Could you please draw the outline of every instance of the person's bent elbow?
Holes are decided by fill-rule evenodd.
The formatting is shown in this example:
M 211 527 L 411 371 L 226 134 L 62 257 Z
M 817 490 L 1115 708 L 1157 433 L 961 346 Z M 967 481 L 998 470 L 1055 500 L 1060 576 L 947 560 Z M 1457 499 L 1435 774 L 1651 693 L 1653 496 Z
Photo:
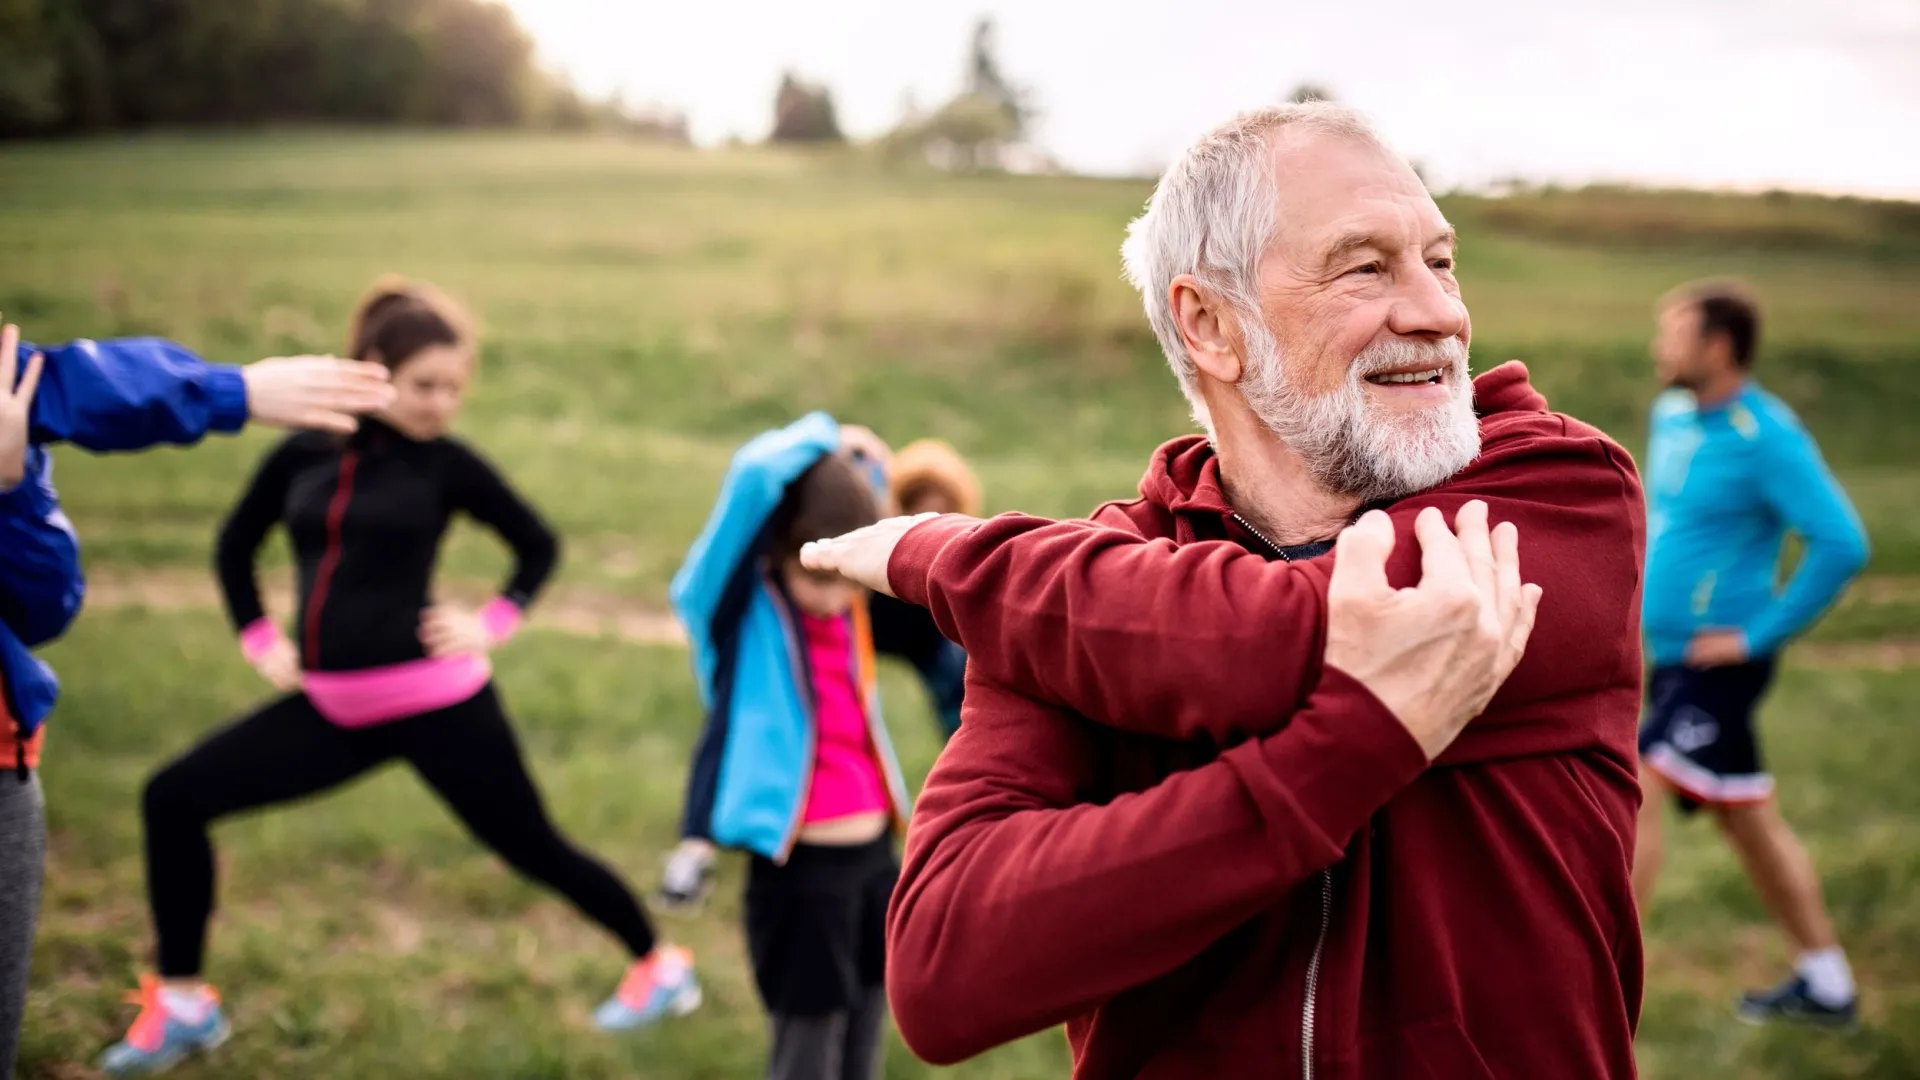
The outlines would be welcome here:
M 1859 574 L 1868 563 L 1871 553 L 1869 540 L 1864 529 L 1856 528 L 1844 535 L 1838 551 L 1838 557 L 1844 567 L 1849 578 Z
M 953 995 L 935 987 L 931 980 L 889 977 L 887 989 L 890 1007 L 903 1042 L 919 1059 L 941 1068 L 957 1065 L 999 1044 L 967 1028 L 974 1009 L 972 1005 L 955 1005 Z
M 966 956 L 978 957 L 992 951 L 977 941 L 967 948 L 940 947 L 938 918 L 916 917 L 910 902 L 902 904 L 908 885 L 904 878 L 896 894 L 896 906 L 888 921 L 886 989 L 895 1024 L 905 1045 L 921 1060 L 942 1067 L 956 1065 L 1000 1043 L 986 1029 L 992 997 L 984 988 L 969 986 Z

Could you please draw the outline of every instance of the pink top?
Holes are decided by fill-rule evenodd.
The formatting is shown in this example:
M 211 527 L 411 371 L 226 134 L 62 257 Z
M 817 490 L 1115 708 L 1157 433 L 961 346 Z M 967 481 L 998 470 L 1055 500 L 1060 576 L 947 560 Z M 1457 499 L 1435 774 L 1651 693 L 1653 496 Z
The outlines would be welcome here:
M 814 767 L 803 822 L 810 825 L 889 808 L 884 777 L 871 740 L 863 694 L 855 664 L 849 617 L 822 618 L 800 613 L 815 700 L 816 744 Z
M 301 689 L 320 714 L 338 726 L 356 728 L 394 721 L 458 704 L 479 692 L 491 677 L 490 662 L 483 653 L 418 660 L 351 671 L 303 671 Z M 480 610 L 480 618 L 495 644 L 504 641 L 516 630 L 522 614 L 516 604 L 498 597 Z M 247 626 L 240 635 L 242 650 L 249 660 L 255 659 L 282 639 L 280 629 L 264 617 Z

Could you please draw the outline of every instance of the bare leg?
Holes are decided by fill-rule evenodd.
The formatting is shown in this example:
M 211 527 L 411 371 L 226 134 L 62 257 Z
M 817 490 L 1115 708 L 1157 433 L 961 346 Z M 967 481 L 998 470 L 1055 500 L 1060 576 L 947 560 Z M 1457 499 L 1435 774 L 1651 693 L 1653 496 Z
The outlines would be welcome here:
M 1633 888 L 1638 909 L 1643 919 L 1650 905 L 1654 889 L 1664 856 L 1663 822 L 1662 817 L 1672 791 L 1658 773 L 1643 766 L 1639 773 L 1642 790 L 1642 802 L 1638 818 L 1632 874 Z
M 1716 817 L 1726 837 L 1741 860 L 1751 883 L 1799 953 L 1834 947 L 1837 941 L 1811 860 L 1772 800 L 1759 803 L 1715 807 Z

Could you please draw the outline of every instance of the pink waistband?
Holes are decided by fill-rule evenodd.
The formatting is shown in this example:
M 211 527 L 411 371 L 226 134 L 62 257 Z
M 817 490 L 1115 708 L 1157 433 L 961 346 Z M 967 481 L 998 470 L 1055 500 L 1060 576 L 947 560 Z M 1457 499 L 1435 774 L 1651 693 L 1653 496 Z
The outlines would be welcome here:
M 489 660 L 481 654 L 441 658 L 429 658 L 374 668 L 351 671 L 309 671 L 302 674 L 302 688 L 313 705 L 328 721 L 343 727 L 365 727 L 413 716 L 458 704 L 479 692 L 492 676 Z

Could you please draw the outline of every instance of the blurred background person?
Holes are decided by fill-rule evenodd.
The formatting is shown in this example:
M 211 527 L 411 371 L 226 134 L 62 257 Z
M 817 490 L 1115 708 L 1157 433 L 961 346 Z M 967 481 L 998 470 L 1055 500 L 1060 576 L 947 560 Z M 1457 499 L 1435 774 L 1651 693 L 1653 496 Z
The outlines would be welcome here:
M 1761 328 L 1757 302 L 1745 289 L 1723 281 L 1682 286 L 1661 300 L 1653 349 L 1657 376 L 1668 389 L 1654 402 L 1645 470 L 1650 508 L 1643 619 L 1651 661 L 1647 711 L 1640 737 L 1643 793 L 1633 870 L 1641 909 L 1650 903 L 1663 856 L 1663 815 L 1669 800 L 1687 815 L 1707 806 L 1760 897 L 1795 949 L 1794 972 L 1779 986 L 1743 995 L 1738 1014 L 1751 1023 L 1783 1018 L 1842 1026 L 1854 1023 L 1859 1005 L 1854 979 L 1822 898 L 1819 880 L 1805 849 L 1780 814 L 1761 754 L 1755 715 L 1787 643 L 1814 624 L 1866 564 L 1869 546 L 1860 518 L 1793 410 L 1758 384 L 1752 374 Z M 1788 534 L 1799 536 L 1804 550 L 1783 588 L 1775 583 Z
M 928 610 L 877 591 L 870 594 L 875 646 L 880 653 L 903 659 L 915 669 L 928 693 L 943 734 L 949 737 L 960 727 L 966 664 L 965 650 L 943 635 Z M 982 506 L 981 487 L 972 469 L 948 442 L 927 437 L 905 445 L 887 464 L 894 511 L 910 516 L 928 513 L 978 516 Z
M 701 995 L 687 951 L 660 944 L 635 897 L 605 865 L 572 845 L 550 821 L 491 677 L 488 652 L 509 639 L 558 560 L 558 539 L 484 458 L 449 434 L 473 375 L 476 346 L 467 314 L 430 286 L 387 278 L 362 300 L 349 335 L 353 358 L 389 367 L 395 400 L 346 439 L 330 433 L 296 433 L 268 454 L 220 531 L 216 561 L 223 596 L 243 653 L 264 679 L 283 695 L 200 742 L 150 778 L 142 800 L 149 898 L 157 942 L 158 979 L 142 979 L 139 1017 L 100 1062 L 112 1075 L 152 1074 L 224 1043 L 231 1033 L 217 994 L 203 977 L 205 939 L 215 900 L 215 854 L 207 830 L 222 818 L 313 797 L 399 759 L 409 764 L 474 834 L 516 870 L 560 894 L 627 947 L 630 967 L 615 993 L 594 1015 L 598 1027 L 634 1028 L 696 1008 Z M 499 596 L 475 613 L 431 601 L 432 572 L 444 537 L 456 514 L 470 516 L 494 531 L 513 548 L 514 568 Z M 275 525 L 286 526 L 298 573 L 297 644 L 266 615 L 254 568 L 259 548 Z
M 663 891 L 681 906 L 697 902 L 707 888 L 715 848 L 742 849 L 751 859 L 743 905 L 747 950 L 756 990 L 771 1019 L 768 1080 L 867 1080 L 878 1075 L 886 1016 L 884 919 L 899 868 L 895 845 L 909 809 L 906 787 L 880 712 L 864 590 L 832 573 L 818 574 L 799 565 L 801 546 L 878 520 L 874 475 L 855 460 L 880 460 L 866 429 L 841 426 L 821 412 L 752 439 L 733 456 L 714 508 L 673 582 L 674 607 L 690 633 L 701 695 L 710 708 L 690 767 L 680 845 L 670 859 Z

